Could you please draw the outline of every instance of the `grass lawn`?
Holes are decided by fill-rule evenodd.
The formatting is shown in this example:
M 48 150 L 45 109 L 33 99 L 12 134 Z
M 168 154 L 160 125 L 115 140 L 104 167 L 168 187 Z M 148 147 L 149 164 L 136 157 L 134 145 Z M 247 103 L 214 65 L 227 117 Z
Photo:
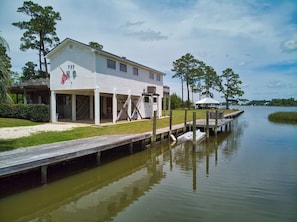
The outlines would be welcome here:
M 4 140 L 0 140 L 0 151 L 8 150 L 23 147 L 45 144 L 76 139 L 102 135 L 123 134 L 134 134 L 148 132 L 152 131 L 153 120 L 142 120 L 140 121 L 136 121 L 118 124 L 107 126 L 91 126 L 75 128 L 74 129 L 60 132 L 42 132 L 26 137 L 19 138 L 15 139 Z M 182 123 L 184 122 L 185 110 L 173 110 L 173 125 Z M 187 113 L 187 121 L 192 121 L 193 111 L 196 111 L 196 119 L 205 119 L 206 114 L 206 110 L 189 110 Z M 165 117 L 157 120 L 157 128 L 162 128 L 169 127 L 169 117 Z M 7 121 L 6 126 L 17 126 L 13 124 L 19 121 L 15 119 L 3 119 Z M 223 110 L 225 114 L 233 112 L 235 110 Z M 37 124 L 29 121 L 27 124 L 35 125 Z M 2 117 L 1 120 L 0 127 L 2 127 Z
M 0 128 L 5 127 L 13 127 L 24 126 L 28 126 L 39 125 L 39 123 L 33 122 L 29 120 L 20 119 L 8 118 L 0 118 Z

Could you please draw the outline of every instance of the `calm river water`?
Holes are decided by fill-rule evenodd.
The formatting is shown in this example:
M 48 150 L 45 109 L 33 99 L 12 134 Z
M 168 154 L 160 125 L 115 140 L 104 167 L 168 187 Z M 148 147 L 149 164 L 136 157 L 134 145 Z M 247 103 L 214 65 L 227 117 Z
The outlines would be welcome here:
M 217 138 L 212 137 L 208 143 L 200 143 L 194 152 L 190 144 L 184 144 L 175 146 L 165 143 L 135 154 L 123 157 L 119 159 L 51 183 L 46 185 L 0 198 L 0 221 L 126 221 L 229 221 L 267 221 L 271 222 L 276 221 L 297 221 L 297 125 L 277 124 L 267 121 L 268 114 L 277 111 L 297 111 L 297 108 L 267 107 L 243 107 L 245 113 L 235 120 L 231 131 L 221 132 Z

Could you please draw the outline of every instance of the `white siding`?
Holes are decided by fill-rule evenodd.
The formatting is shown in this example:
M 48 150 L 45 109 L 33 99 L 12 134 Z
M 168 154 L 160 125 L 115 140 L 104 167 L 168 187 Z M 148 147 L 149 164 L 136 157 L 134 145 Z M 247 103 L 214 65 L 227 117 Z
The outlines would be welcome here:
M 95 60 L 94 53 L 90 51 L 84 49 L 74 44 L 67 44 L 60 52 L 55 54 L 50 60 L 51 64 L 51 69 L 50 76 L 51 74 L 50 82 L 51 90 L 62 90 L 85 89 L 95 89 L 95 72 L 94 74 Z M 70 78 L 66 80 L 64 84 L 61 83 L 62 75 L 62 69 L 66 75 L 70 71 Z M 73 77 L 73 71 L 77 72 L 76 73 L 76 78 Z M 72 48 L 69 46 L 72 45 Z

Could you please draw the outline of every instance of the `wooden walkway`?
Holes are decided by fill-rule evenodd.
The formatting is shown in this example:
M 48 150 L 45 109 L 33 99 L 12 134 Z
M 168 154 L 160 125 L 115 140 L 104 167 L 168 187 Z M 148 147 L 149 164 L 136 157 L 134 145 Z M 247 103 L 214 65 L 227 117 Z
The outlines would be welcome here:
M 0 152 L 0 178 L 8 177 L 12 175 L 22 173 L 33 170 L 40 169 L 41 175 L 41 183 L 43 184 L 47 182 L 47 167 L 53 165 L 81 157 L 93 154 L 96 155 L 98 165 L 100 162 L 101 152 L 106 150 L 118 148 L 118 147 L 128 145 L 130 146 L 130 152 L 133 153 L 133 145 L 136 143 L 140 143 L 143 148 L 147 145 L 152 143 L 152 133 L 145 133 L 141 134 L 137 134 L 133 135 L 129 134 L 119 135 L 110 135 L 87 138 L 42 145 L 8 151 Z M 157 129 L 156 134 L 156 141 L 169 140 L 170 138 L 169 126 L 168 128 Z M 173 125 L 171 132 L 173 135 L 177 136 L 185 132 L 191 124 L 191 123 L 184 124 Z M 223 119 L 218 121 L 217 127 L 220 127 L 232 121 L 232 119 Z M 205 120 L 197 120 L 196 124 L 197 128 L 201 127 L 205 127 Z M 209 126 L 214 127 L 211 119 Z

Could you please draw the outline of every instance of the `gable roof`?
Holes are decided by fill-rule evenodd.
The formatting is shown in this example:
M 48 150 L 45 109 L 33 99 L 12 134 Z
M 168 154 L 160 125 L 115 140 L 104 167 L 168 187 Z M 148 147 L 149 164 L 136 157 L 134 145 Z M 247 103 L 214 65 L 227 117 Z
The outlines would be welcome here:
M 79 45 L 84 48 L 88 50 L 96 52 L 101 55 L 114 59 L 121 62 L 130 64 L 130 65 L 138 67 L 151 71 L 160 75 L 167 75 L 164 73 L 159 71 L 144 65 L 138 63 L 128 59 L 126 59 L 126 57 L 117 56 L 117 55 L 110 53 L 101 49 L 98 49 L 88 45 L 72 39 L 70 38 L 66 38 L 58 45 L 49 52 L 46 56 L 49 59 L 57 53 L 68 44 L 70 43 L 74 44 Z

